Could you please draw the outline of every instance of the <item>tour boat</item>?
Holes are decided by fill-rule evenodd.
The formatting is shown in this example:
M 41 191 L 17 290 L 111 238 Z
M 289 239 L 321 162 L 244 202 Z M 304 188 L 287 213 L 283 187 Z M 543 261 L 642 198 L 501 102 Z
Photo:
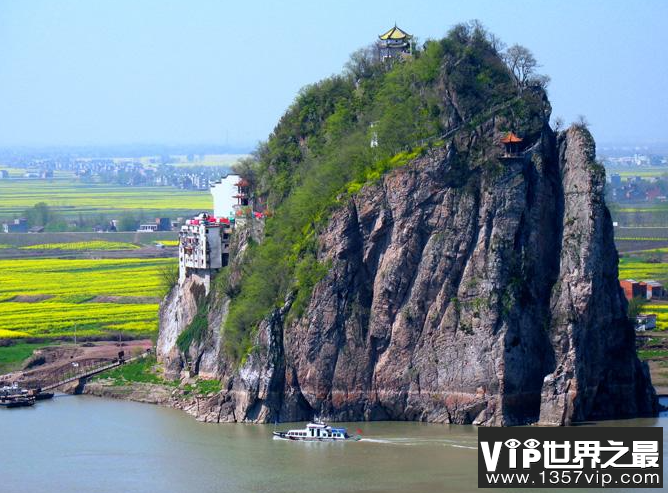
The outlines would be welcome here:
M 335 428 L 317 420 L 310 423 L 303 429 L 294 429 L 286 431 L 273 431 L 274 439 L 279 439 L 299 441 L 334 441 L 359 440 L 359 436 L 353 437 L 349 436 L 345 428 Z

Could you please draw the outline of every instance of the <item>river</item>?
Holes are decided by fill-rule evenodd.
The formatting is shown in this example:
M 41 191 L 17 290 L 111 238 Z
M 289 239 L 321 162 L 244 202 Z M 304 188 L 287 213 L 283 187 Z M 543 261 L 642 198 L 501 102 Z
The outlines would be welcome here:
M 475 426 L 466 426 L 395 422 L 348 423 L 349 430 L 361 429 L 365 438 L 361 442 L 338 443 L 302 443 L 271 440 L 273 425 L 211 424 L 200 423 L 180 411 L 151 405 L 86 396 L 58 396 L 50 401 L 39 402 L 31 409 L 0 410 L 0 438 L 3 448 L 0 463 L 0 491 L 10 493 L 54 492 L 75 493 L 154 493 L 329 492 L 401 492 L 422 493 L 475 491 L 477 483 L 477 434 Z M 668 421 L 667 416 L 654 419 L 641 419 L 600 423 L 606 426 L 666 426 Z M 664 451 L 668 450 L 664 436 Z

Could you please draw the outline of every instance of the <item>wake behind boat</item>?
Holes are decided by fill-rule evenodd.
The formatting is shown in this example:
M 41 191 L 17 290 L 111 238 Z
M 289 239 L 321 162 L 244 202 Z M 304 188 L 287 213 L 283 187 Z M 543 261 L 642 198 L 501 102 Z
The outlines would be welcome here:
M 303 429 L 294 429 L 286 431 L 273 431 L 274 439 L 279 439 L 299 441 L 335 441 L 360 440 L 360 436 L 351 437 L 347 432 L 346 428 L 335 428 L 317 420 L 310 423 Z

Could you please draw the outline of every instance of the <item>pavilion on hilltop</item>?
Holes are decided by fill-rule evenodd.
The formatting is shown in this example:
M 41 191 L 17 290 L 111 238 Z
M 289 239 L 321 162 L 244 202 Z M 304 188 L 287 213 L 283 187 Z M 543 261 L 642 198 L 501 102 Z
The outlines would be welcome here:
M 379 35 L 379 40 L 377 44 L 380 59 L 384 60 L 396 58 L 401 58 L 412 54 L 412 42 L 413 36 L 402 30 L 396 25 L 383 34 Z

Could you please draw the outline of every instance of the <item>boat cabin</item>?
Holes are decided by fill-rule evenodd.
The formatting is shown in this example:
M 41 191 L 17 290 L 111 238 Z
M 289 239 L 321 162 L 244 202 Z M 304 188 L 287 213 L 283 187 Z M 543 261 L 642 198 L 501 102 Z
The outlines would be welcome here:
M 292 438 L 305 440 L 314 439 L 346 439 L 346 429 L 342 428 L 334 428 L 325 424 L 315 423 L 309 423 L 305 429 L 299 430 L 290 430 L 284 435 L 288 438 Z

